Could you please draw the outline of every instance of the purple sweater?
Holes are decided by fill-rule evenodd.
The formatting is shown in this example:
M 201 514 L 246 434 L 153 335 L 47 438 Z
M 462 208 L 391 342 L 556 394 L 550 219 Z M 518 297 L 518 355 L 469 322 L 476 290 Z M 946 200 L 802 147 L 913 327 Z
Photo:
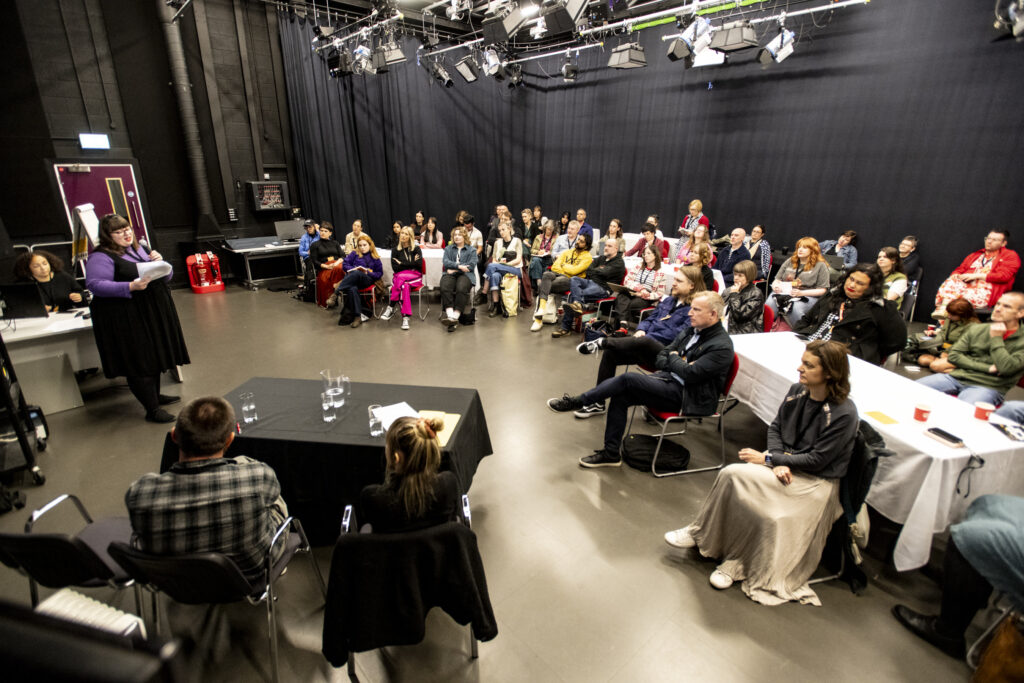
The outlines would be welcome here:
M 107 253 L 100 251 L 95 251 L 90 255 L 86 265 L 86 288 L 92 292 L 94 296 L 113 298 L 131 298 L 130 282 L 120 282 L 114 281 L 114 274 L 115 266 L 113 258 Z M 134 257 L 126 260 L 140 260 L 145 263 L 149 261 L 148 254 L 139 247 L 129 247 L 126 251 L 126 256 L 131 253 Z M 169 280 L 173 275 L 173 271 L 165 278 Z
M 374 281 L 379 280 L 383 274 L 383 268 L 381 260 L 373 257 L 371 253 L 360 255 L 356 250 L 345 256 L 343 268 L 346 273 L 359 266 L 365 267 L 370 271 L 368 274 Z

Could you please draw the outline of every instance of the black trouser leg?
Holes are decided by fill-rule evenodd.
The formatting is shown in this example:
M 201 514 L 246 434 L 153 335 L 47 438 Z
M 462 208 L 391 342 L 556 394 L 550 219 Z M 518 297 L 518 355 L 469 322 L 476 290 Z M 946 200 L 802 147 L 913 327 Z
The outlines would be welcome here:
M 126 378 L 129 388 L 132 393 L 144 408 L 148 415 L 159 409 L 159 374 L 152 376 L 135 376 Z
M 455 284 L 455 295 L 454 299 L 456 312 L 462 314 L 465 310 L 469 301 L 469 294 L 472 288 L 472 283 L 468 276 L 463 275 L 458 277 Z
M 646 375 L 638 373 L 627 373 L 607 380 L 582 395 L 584 405 L 603 402 L 610 398 L 607 414 L 603 446 L 608 454 L 618 454 L 628 419 L 628 408 L 634 405 L 645 404 L 658 410 L 678 410 L 681 403 L 683 387 L 671 377 L 659 375 Z
M 597 384 L 614 376 L 618 365 L 638 364 L 643 363 L 653 366 L 658 353 L 664 348 L 663 344 L 654 339 L 644 336 L 638 337 L 606 338 L 603 343 L 603 351 L 600 363 Z
M 944 635 L 962 637 L 978 611 L 986 606 L 992 591 L 992 585 L 975 569 L 970 565 L 960 552 L 951 537 L 945 554 L 941 609 L 936 627 Z

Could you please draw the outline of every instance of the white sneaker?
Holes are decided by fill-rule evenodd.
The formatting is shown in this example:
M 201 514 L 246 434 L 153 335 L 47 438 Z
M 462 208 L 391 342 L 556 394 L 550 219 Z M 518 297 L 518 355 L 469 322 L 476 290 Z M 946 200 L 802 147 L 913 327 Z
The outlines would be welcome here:
M 579 353 L 585 355 L 595 354 L 601 347 L 600 341 L 588 341 L 577 345 L 576 350 Z
M 541 318 L 535 318 L 531 326 L 530 331 L 532 332 L 536 332 L 542 329 L 543 325 Z
M 689 526 L 683 528 L 665 533 L 664 536 L 665 540 L 668 544 L 678 548 L 688 549 L 696 546 L 696 542 L 691 534 Z
M 366 322 L 370 320 L 369 316 L 365 314 L 360 314 L 360 318 L 362 322 Z
M 403 330 L 409 330 L 410 328 L 409 317 L 407 316 L 403 316 L 403 318 L 401 328 Z
M 729 588 L 734 582 L 733 578 L 717 569 L 709 576 L 709 581 L 712 586 L 717 589 L 722 590 Z
M 393 316 L 394 312 L 394 308 L 389 305 L 384 311 L 381 315 L 381 320 L 387 321 Z

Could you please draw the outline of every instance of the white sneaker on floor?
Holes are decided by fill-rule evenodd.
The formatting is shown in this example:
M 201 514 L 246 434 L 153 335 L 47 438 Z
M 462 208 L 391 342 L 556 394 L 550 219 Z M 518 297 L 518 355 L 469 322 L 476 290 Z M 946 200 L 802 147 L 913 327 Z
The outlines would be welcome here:
M 683 528 L 665 533 L 664 536 L 666 542 L 674 547 L 686 549 L 695 547 L 696 543 L 690 532 L 690 527 L 688 526 Z
M 543 325 L 541 318 L 535 318 L 531 326 L 530 331 L 532 332 L 536 332 L 542 329 Z
M 728 588 L 733 584 L 734 580 L 726 574 L 717 569 L 710 575 L 709 580 L 710 584 L 716 589 L 723 590 Z
M 403 330 L 409 330 L 410 328 L 409 317 L 407 316 L 403 316 L 403 318 L 401 328 Z
M 394 308 L 389 305 L 384 311 L 381 315 L 381 320 L 387 321 L 393 316 L 394 312 Z

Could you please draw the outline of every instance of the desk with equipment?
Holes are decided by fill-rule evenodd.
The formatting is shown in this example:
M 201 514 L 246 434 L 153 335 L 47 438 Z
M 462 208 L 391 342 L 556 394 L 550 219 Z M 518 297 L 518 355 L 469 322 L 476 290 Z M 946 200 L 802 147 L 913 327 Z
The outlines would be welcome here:
M 366 409 L 373 404 L 386 406 L 404 401 L 417 410 L 441 411 L 459 417 L 446 444 L 442 444 L 442 469 L 454 472 L 463 493 L 468 491 L 480 460 L 493 452 L 479 393 L 473 389 L 395 385 L 352 382 L 351 393 L 334 422 L 324 423 L 321 416 L 321 381 L 254 377 L 224 396 L 233 405 L 241 428 L 227 455 L 245 455 L 269 464 L 276 471 L 289 512 L 300 519 L 314 544 L 331 544 L 336 540 L 345 505 L 357 502 L 359 492 L 368 484 L 384 482 L 384 437 L 370 437 Z M 258 417 L 255 423 L 243 424 L 239 395 L 252 392 Z M 167 438 L 159 471 L 166 471 L 178 456 L 177 447 Z
M 284 277 L 293 277 L 301 273 L 301 265 L 298 254 L 298 241 L 284 240 L 269 236 L 225 240 L 226 251 L 239 256 L 243 259 L 245 271 L 245 278 L 242 284 L 255 292 L 260 283 Z M 269 277 L 253 278 L 251 262 L 272 259 L 281 259 L 287 256 L 292 261 L 290 271 Z
M 1024 496 L 1024 469 L 1019 460 L 1024 457 L 1024 443 L 1009 438 L 988 422 L 974 418 L 974 406 L 851 356 L 851 398 L 856 404 L 861 418 L 872 424 L 896 455 L 881 459 L 866 502 L 887 518 L 903 525 L 894 553 L 895 567 L 902 572 L 927 564 L 934 535 L 961 519 L 971 501 L 987 492 Z M 736 335 L 732 339 L 741 364 L 731 392 L 767 424 L 773 420 L 789 386 L 796 381 L 796 372 L 805 344 L 791 333 Z M 947 445 L 926 434 L 928 428 L 946 429 L 964 442 L 963 448 Z M 915 405 L 928 405 L 932 412 L 925 423 L 914 419 Z

